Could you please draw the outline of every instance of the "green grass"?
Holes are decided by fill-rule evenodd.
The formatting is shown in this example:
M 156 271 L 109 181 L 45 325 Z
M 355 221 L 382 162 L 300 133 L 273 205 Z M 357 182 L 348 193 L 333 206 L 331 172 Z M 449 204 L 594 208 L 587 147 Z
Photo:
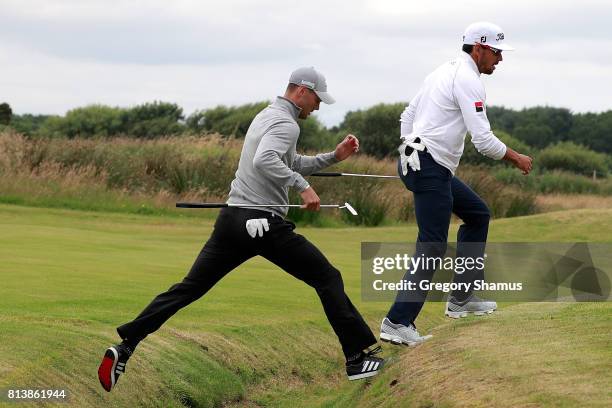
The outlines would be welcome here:
M 392 359 L 383 375 L 371 382 L 349 383 L 344 379 L 342 353 L 313 290 L 262 259 L 253 259 L 230 274 L 203 298 L 181 311 L 141 345 L 115 390 L 109 394 L 101 390 L 95 373 L 104 348 L 117 340 L 114 327 L 133 318 L 154 296 L 182 278 L 212 230 L 211 219 L 164 217 L 0 205 L 0 353 L 0 387 L 41 387 L 70 389 L 72 407 L 184 406 L 526 406 L 605 406 L 611 401 L 610 306 L 605 303 L 577 304 L 527 304 L 510 306 L 487 318 L 450 322 L 443 318 L 443 303 L 427 303 L 418 321 L 419 330 L 435 334 L 433 341 L 413 349 L 385 346 L 385 355 Z M 374 330 L 387 309 L 387 303 L 360 302 L 359 245 L 361 241 L 412 241 L 417 233 L 414 225 L 373 228 L 300 228 L 343 273 L 348 293 Z M 491 224 L 491 241 L 590 241 L 609 242 L 612 238 L 612 210 L 579 210 L 500 220 Z M 452 225 L 451 238 L 459 225 Z

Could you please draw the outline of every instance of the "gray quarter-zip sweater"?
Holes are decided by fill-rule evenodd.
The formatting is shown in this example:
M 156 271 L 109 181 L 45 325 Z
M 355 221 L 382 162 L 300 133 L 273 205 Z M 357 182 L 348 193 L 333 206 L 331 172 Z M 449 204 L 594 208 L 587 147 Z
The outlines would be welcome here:
M 288 204 L 288 188 L 294 186 L 300 193 L 310 186 L 304 177 L 338 162 L 334 152 L 325 153 L 314 156 L 304 156 L 296 153 L 296 145 L 300 131 L 297 121 L 300 110 L 294 103 L 283 97 L 277 97 L 276 101 L 258 113 L 252 122 L 246 134 L 237 171 L 231 187 L 227 204 Z M 285 217 L 288 211 L 288 207 L 266 207 L 260 208 Z

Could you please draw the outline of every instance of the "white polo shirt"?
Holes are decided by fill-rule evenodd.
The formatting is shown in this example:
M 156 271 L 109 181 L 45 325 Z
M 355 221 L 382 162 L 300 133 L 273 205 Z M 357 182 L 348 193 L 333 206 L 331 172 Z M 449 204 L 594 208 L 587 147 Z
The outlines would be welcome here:
M 466 132 L 470 132 L 472 141 L 479 153 L 497 160 L 502 159 L 506 152 L 506 145 L 492 133 L 486 114 L 485 100 L 486 96 L 484 86 L 480 78 L 480 74 L 474 60 L 466 53 L 462 51 L 459 57 L 441 66 L 427 76 L 421 88 L 402 114 L 401 119 L 401 136 L 419 137 L 435 161 L 448 169 L 454 174 L 459 164 L 463 151 Z

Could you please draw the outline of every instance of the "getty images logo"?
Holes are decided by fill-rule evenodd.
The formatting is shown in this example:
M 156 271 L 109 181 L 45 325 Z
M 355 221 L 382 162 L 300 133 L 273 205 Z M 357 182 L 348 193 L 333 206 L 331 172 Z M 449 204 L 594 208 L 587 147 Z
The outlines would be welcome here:
M 560 256 L 552 254 L 552 263 L 543 281 L 550 286 L 549 298 L 556 298 L 558 289 L 560 287 L 570 288 L 575 301 L 592 301 L 605 300 L 609 297 L 611 289 L 611 283 L 606 273 L 600 269 L 594 266 L 591 254 L 587 243 L 576 243 L 567 250 L 565 254 Z

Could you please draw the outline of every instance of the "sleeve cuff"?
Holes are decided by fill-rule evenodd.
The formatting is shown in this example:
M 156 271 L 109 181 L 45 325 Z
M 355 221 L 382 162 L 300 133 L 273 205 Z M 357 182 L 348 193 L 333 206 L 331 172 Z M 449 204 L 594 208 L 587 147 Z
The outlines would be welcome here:
M 309 183 L 305 180 L 303 176 L 298 173 L 298 177 L 296 177 L 296 181 L 294 185 L 294 186 L 300 193 L 310 187 Z
M 337 158 L 336 160 L 335 151 L 331 151 L 333 152 L 325 153 L 323 154 L 323 158 L 327 163 L 334 164 L 338 163 L 339 161 Z
M 502 160 L 505 156 L 507 151 L 507 147 L 502 141 L 503 147 L 502 151 L 501 149 L 501 154 L 497 157 L 494 159 L 498 160 Z

